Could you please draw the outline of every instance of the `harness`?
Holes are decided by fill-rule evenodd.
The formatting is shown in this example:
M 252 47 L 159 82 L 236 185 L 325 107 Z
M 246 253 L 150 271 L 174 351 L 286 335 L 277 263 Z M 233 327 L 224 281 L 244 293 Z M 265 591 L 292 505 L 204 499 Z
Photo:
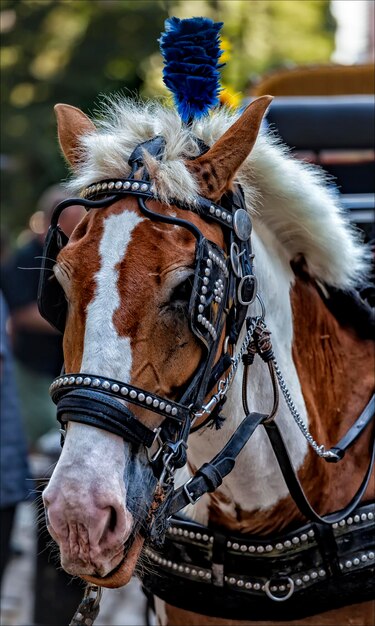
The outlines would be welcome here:
M 222 227 L 225 243 L 224 250 L 205 237 L 197 226 L 187 220 L 152 211 L 146 202 L 158 197 L 142 161 L 143 148 L 160 159 L 164 144 L 163 138 L 157 137 L 136 147 L 129 160 L 132 171 L 129 178 L 103 180 L 86 188 L 81 197 L 63 201 L 54 210 L 45 244 L 38 296 L 40 313 L 59 331 L 64 332 L 67 305 L 62 288 L 50 275 L 58 253 L 69 241 L 57 223 L 62 211 L 72 204 L 84 206 L 88 210 L 100 210 L 127 196 L 136 197 L 141 215 L 151 220 L 183 227 L 196 239 L 194 281 L 188 311 L 189 327 L 202 346 L 203 355 L 199 366 L 179 398 L 173 401 L 130 384 L 104 377 L 96 372 L 63 373 L 51 385 L 50 394 L 57 407 L 57 417 L 64 431 L 68 421 L 85 423 L 118 435 L 136 446 L 145 446 L 157 482 L 162 489 L 163 497 L 147 528 L 140 529 L 150 544 L 145 550 L 152 563 L 152 572 L 144 572 L 144 588 L 175 605 L 201 613 L 217 611 L 217 616 L 243 619 L 250 611 L 253 619 L 274 619 L 274 602 L 286 601 L 289 608 L 277 615 L 278 619 L 289 619 L 298 604 L 301 614 L 316 607 L 316 599 L 331 589 L 330 582 L 348 580 L 342 558 L 353 552 L 358 583 L 349 582 L 356 595 L 367 587 L 363 582 L 373 561 L 367 530 L 373 523 L 373 512 L 366 508 L 356 511 L 367 487 L 374 463 L 374 443 L 369 464 L 358 491 L 345 509 L 322 517 L 317 514 L 306 499 L 275 420 L 281 390 L 292 417 L 315 452 L 327 462 L 339 462 L 374 417 L 374 396 L 345 436 L 328 451 L 314 440 L 298 413 L 273 353 L 264 307 L 253 271 L 251 240 L 252 226 L 240 185 L 215 204 L 201 195 L 188 205 L 171 200 L 179 208 L 195 212 L 204 220 L 216 222 Z M 290 536 L 281 537 L 274 545 L 257 538 L 241 536 L 236 537 L 186 521 L 177 515 L 188 503 L 193 504 L 205 493 L 215 491 L 233 468 L 238 455 L 260 424 L 265 429 L 292 497 L 302 513 L 312 523 Z M 241 361 L 244 365 L 242 401 L 245 417 L 223 449 L 209 463 L 205 463 L 184 486 L 174 489 L 173 473 L 187 462 L 188 434 L 211 423 L 219 425 L 227 394 Z M 250 412 L 247 399 L 247 371 L 258 354 L 269 369 L 273 390 L 273 405 L 269 414 Z M 147 409 L 164 417 L 160 426 L 152 431 L 138 420 L 128 405 Z M 259 316 L 247 317 L 248 306 L 257 298 L 263 310 Z M 353 526 L 346 534 L 341 531 L 359 516 L 366 515 L 366 525 Z M 228 348 L 234 352 L 242 330 L 245 336 L 235 355 L 231 357 Z M 224 331 L 226 338 L 220 359 L 215 362 Z M 134 178 L 142 167 L 142 179 Z M 347 604 L 348 596 L 342 596 L 342 604 Z

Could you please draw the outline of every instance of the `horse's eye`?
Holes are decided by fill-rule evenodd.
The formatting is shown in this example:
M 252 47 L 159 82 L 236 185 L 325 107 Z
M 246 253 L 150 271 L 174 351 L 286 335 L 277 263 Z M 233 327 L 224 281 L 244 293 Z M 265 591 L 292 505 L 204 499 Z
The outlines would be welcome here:
M 193 283 L 193 278 L 194 277 L 190 276 L 180 283 L 174 288 L 170 298 L 170 305 L 174 306 L 179 305 L 185 305 L 189 303 L 192 291 Z

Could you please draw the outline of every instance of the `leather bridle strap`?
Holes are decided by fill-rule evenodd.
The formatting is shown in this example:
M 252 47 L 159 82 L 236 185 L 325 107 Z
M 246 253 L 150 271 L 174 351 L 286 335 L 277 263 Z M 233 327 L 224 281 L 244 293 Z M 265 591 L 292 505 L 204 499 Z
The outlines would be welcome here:
M 337 512 L 323 516 L 320 516 L 313 508 L 308 501 L 304 493 L 298 478 L 295 472 L 288 452 L 277 424 L 273 422 L 263 424 L 276 456 L 279 465 L 291 496 L 301 512 L 307 519 L 322 524 L 332 524 L 340 521 L 345 517 L 349 516 L 359 503 L 365 492 L 374 466 L 375 448 L 375 440 L 373 436 L 372 443 L 371 456 L 367 470 L 360 486 L 349 504 L 343 509 Z
M 375 414 L 375 395 L 373 395 L 363 411 L 349 430 L 335 446 L 331 447 L 331 451 L 337 455 L 337 459 L 332 458 L 331 462 L 336 462 L 342 459 L 347 451 L 355 442 L 373 418 Z M 328 463 L 329 459 L 327 459 Z
M 168 511 L 168 515 L 172 515 L 179 511 L 190 503 L 193 504 L 204 494 L 208 492 L 213 492 L 221 485 L 223 478 L 231 472 L 235 464 L 236 459 L 259 425 L 267 419 L 269 415 L 253 412 L 246 416 L 222 450 L 208 463 L 204 464 L 187 483 L 175 491 Z

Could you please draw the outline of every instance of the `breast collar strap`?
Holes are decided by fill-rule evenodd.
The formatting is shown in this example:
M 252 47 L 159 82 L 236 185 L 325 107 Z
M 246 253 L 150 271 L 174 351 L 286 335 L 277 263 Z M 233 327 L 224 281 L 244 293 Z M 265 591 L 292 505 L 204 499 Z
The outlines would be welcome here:
M 319 524 L 310 523 L 290 531 L 275 535 L 271 538 L 226 532 L 222 529 L 204 526 L 180 516 L 173 517 L 161 552 L 151 546 L 145 548 L 145 554 L 152 566 L 144 569 L 142 579 L 146 594 L 155 595 L 174 606 L 201 614 L 228 619 L 245 620 L 251 615 L 254 620 L 290 621 L 303 618 L 332 609 L 372 599 L 374 595 L 374 572 L 375 554 L 374 550 L 375 510 L 374 504 L 369 503 L 356 509 L 351 516 L 347 516 L 327 529 L 328 533 Z

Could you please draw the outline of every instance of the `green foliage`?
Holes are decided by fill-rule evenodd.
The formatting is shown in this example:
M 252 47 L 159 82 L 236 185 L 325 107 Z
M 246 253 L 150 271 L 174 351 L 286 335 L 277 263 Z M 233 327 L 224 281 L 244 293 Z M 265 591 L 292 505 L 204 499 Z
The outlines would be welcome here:
M 1 29 L 2 33 L 1 64 L 2 77 L 1 106 L 2 201 L 3 223 L 15 233 L 25 226 L 28 217 L 35 209 L 35 203 L 46 186 L 66 177 L 67 170 L 57 148 L 53 105 L 59 101 L 78 106 L 90 114 L 99 102 L 99 95 L 119 91 L 146 96 L 166 94 L 161 75 L 162 61 L 157 42 L 167 16 L 190 17 L 194 15 L 205 15 L 224 22 L 224 35 L 231 43 L 233 51 L 223 76 L 225 82 L 238 90 L 245 90 L 251 75 L 284 64 L 328 61 L 333 48 L 333 25 L 329 12 L 327 0 L 138 0 L 1 0 Z

